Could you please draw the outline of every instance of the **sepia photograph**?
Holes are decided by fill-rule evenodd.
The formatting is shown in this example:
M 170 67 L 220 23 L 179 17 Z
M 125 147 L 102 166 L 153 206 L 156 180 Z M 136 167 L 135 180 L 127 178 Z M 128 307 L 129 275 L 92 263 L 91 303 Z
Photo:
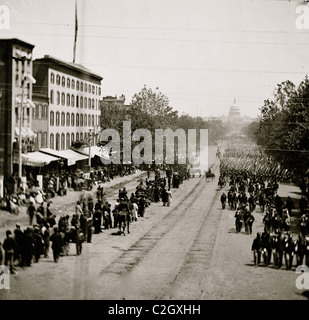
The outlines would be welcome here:
M 142 317 L 178 315 L 202 316 L 206 314 L 206 301 L 307 301 L 309 297 L 309 2 L 297 0 L 52 0 L 0 0 L 0 301 L 58 301 L 99 301 L 104 303 L 103 316 L 125 316 Z

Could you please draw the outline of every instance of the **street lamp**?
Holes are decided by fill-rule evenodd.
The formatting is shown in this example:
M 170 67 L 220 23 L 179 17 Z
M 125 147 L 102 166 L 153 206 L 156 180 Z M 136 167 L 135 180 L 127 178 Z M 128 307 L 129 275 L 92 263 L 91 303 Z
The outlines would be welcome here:
M 22 84 L 22 94 L 21 101 L 19 109 L 19 161 L 18 159 L 19 170 L 18 177 L 21 178 L 22 176 L 22 131 L 23 113 L 24 95 L 25 83 L 28 82 L 29 82 L 35 85 L 36 81 L 30 73 L 29 75 L 28 73 L 23 75 Z M 26 103 L 29 103 L 32 107 L 34 106 L 31 100 L 29 99 L 27 99 Z

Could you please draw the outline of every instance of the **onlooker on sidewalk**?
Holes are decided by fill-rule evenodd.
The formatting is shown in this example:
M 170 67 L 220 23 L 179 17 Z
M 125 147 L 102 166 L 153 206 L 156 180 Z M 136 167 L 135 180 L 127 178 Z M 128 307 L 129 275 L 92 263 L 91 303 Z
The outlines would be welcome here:
M 35 214 L 36 210 L 36 209 L 33 203 L 31 202 L 28 208 L 27 213 L 29 216 L 29 225 L 32 225 L 33 221 L 33 218 Z
M 3 248 L 5 252 L 5 260 L 4 264 L 8 267 L 10 268 L 10 272 L 13 274 L 16 274 L 15 270 L 14 261 L 14 254 L 17 246 L 16 243 L 15 239 L 12 236 L 12 232 L 9 230 L 7 230 L 6 233 L 6 238 L 3 243 Z

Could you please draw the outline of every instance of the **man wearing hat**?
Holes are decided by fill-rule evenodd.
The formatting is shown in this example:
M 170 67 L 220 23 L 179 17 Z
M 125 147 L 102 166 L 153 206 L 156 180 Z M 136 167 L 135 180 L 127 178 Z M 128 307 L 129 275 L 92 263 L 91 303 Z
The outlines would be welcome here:
M 58 260 L 62 251 L 62 247 L 63 243 L 62 242 L 62 238 L 59 231 L 58 227 L 54 227 L 54 233 L 51 235 L 50 240 L 52 243 L 53 257 L 55 262 L 58 262 Z
M 17 260 L 19 265 L 22 266 L 23 264 L 22 258 L 22 254 L 24 243 L 24 234 L 21 230 L 20 224 L 16 224 L 16 228 L 14 231 L 14 236 L 16 243 L 16 249 L 14 257 L 14 260 Z
M 4 264 L 10 268 L 10 272 L 13 274 L 15 274 L 14 259 L 14 254 L 16 250 L 16 242 L 14 238 L 12 236 L 12 232 L 9 230 L 7 230 L 6 233 L 6 238 L 3 243 L 3 248 L 5 252 L 5 260 Z

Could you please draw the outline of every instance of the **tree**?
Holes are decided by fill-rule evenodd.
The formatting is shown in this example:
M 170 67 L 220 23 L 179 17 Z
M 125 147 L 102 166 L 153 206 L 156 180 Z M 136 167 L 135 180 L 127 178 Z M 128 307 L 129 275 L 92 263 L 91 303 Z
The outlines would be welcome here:
M 273 100 L 268 99 L 264 101 L 264 106 L 260 109 L 261 113 L 255 136 L 256 142 L 265 148 L 266 152 L 279 161 L 281 165 L 299 174 L 304 174 L 309 166 L 308 154 L 309 136 L 309 81 L 307 75 L 297 88 L 291 81 L 286 81 L 278 85 L 275 91 Z

